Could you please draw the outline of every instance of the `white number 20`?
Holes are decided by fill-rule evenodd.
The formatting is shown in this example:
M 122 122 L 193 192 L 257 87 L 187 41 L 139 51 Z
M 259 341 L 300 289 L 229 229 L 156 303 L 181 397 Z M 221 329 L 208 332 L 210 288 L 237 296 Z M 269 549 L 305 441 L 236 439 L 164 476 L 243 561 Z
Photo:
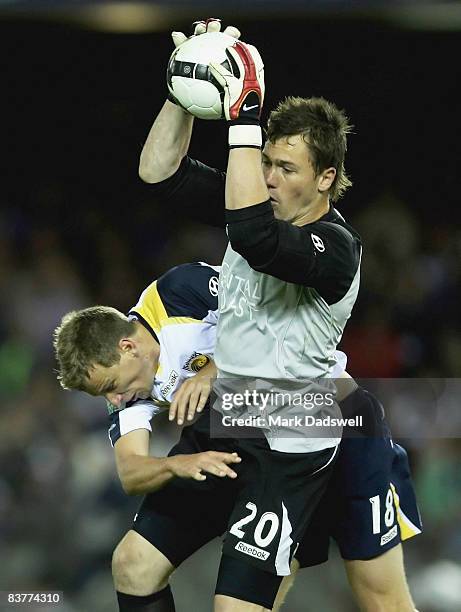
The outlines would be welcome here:
M 257 524 L 254 531 L 254 539 L 256 544 L 261 547 L 267 547 L 274 539 L 278 531 L 280 522 L 278 516 L 273 512 L 267 512 L 262 515 Z M 253 521 L 257 513 L 257 506 L 251 502 L 247 502 L 246 507 L 250 512 L 248 515 L 234 523 L 230 529 L 230 533 L 239 538 L 243 538 L 245 534 L 241 527 Z M 262 536 L 263 531 L 268 523 L 271 523 L 269 530 L 266 536 Z

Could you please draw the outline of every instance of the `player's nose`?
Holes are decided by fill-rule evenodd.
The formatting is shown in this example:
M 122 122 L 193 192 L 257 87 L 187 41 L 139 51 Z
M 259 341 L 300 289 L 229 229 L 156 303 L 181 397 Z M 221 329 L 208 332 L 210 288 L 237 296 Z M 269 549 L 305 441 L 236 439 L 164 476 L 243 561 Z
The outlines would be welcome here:
M 276 169 L 272 168 L 270 170 L 266 170 L 264 174 L 265 181 L 267 189 L 268 188 L 275 188 L 277 185 L 277 180 Z

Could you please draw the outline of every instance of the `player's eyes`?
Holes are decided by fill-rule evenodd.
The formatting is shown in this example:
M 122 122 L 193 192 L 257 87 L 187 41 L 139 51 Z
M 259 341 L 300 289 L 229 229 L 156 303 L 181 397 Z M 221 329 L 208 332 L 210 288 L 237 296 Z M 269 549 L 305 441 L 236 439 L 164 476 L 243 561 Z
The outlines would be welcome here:
M 105 394 L 110 393 L 115 393 L 119 394 L 121 393 L 119 390 L 116 382 L 114 382 L 105 390 Z

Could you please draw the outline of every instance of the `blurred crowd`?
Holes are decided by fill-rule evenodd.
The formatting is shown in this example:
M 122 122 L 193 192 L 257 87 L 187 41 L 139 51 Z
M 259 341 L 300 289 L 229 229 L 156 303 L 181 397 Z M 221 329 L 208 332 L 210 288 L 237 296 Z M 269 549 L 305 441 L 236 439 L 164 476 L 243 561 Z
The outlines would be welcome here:
M 57 383 L 51 341 L 52 331 L 67 311 L 98 303 L 112 305 L 126 312 L 142 290 L 154 277 L 180 262 L 202 260 L 218 264 L 226 244 L 224 231 L 185 222 L 178 228 L 154 207 L 147 196 L 140 203 L 135 220 L 124 225 L 123 236 L 115 223 L 87 207 L 74 227 L 60 226 L 58 219 L 42 221 L 5 207 L 0 217 L 0 392 L 2 403 L 0 413 L 0 535 L 3 552 L 1 589 L 65 591 L 65 610 L 72 612 L 104 612 L 116 609 L 110 574 L 111 551 L 129 526 L 139 500 L 124 496 L 115 473 L 113 453 L 106 435 L 107 422 L 104 401 L 80 393 L 64 392 Z M 459 308 L 461 293 L 461 230 L 446 221 L 433 225 L 421 223 L 417 209 L 388 193 L 359 211 L 350 220 L 364 237 L 362 289 L 341 346 L 348 355 L 348 371 L 359 378 L 461 378 L 461 332 Z M 403 441 L 409 452 L 426 533 L 406 545 L 408 574 L 418 608 L 423 612 L 455 612 L 461 610 L 461 441 L 459 437 L 443 438 L 420 436 Z M 333 550 L 331 564 L 303 572 L 287 603 L 287 611 L 348 612 L 354 610 L 340 561 Z M 179 612 L 189 610 L 191 600 L 200 612 L 210 609 L 220 544 L 214 542 L 176 574 L 175 583 Z M 154 434 L 153 453 L 165 453 L 179 433 L 160 416 Z

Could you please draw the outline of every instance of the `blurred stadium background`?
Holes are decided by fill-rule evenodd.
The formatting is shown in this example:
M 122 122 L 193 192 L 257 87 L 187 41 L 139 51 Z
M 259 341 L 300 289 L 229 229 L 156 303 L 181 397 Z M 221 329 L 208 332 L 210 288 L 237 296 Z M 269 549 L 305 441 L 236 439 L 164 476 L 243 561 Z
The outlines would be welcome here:
M 116 609 L 109 570 L 112 549 L 127 528 L 139 501 L 125 497 L 116 478 L 112 451 L 107 440 L 104 402 L 79 394 L 61 392 L 54 375 L 50 333 L 67 310 L 99 303 L 127 310 L 147 283 L 170 266 L 195 259 L 218 263 L 226 243 L 222 231 L 170 216 L 167 203 L 155 202 L 137 176 L 138 157 L 148 129 L 165 96 L 164 73 L 170 50 L 169 30 L 188 29 L 195 18 L 217 15 L 241 28 L 244 38 L 258 46 L 265 60 L 268 90 L 266 110 L 284 95 L 325 95 L 347 110 L 355 126 L 346 163 L 355 185 L 338 207 L 362 233 L 365 245 L 362 291 L 341 347 L 349 354 L 349 372 L 360 377 L 457 378 L 461 373 L 460 293 L 461 220 L 459 187 L 461 150 L 459 101 L 460 81 L 461 5 L 457 2 L 274 1 L 193 2 L 12 2 L 0 1 L 0 43 L 3 62 L 1 99 L 3 168 L 0 190 L 0 395 L 0 533 L 2 552 L 0 590 L 64 590 L 66 612 L 107 612 Z M 461 608 L 461 439 L 416 438 L 407 440 L 426 532 L 405 546 L 410 583 L 420 612 L 459 612 Z M 287 612 L 353 612 L 342 565 L 333 550 L 331 563 L 302 573 L 286 605 Z M 178 612 L 210 610 L 220 545 L 213 543 L 184 565 L 174 577 Z M 223 168 L 226 158 L 225 124 L 197 124 L 191 155 Z M 156 453 L 167 451 L 175 433 L 159 418 Z

